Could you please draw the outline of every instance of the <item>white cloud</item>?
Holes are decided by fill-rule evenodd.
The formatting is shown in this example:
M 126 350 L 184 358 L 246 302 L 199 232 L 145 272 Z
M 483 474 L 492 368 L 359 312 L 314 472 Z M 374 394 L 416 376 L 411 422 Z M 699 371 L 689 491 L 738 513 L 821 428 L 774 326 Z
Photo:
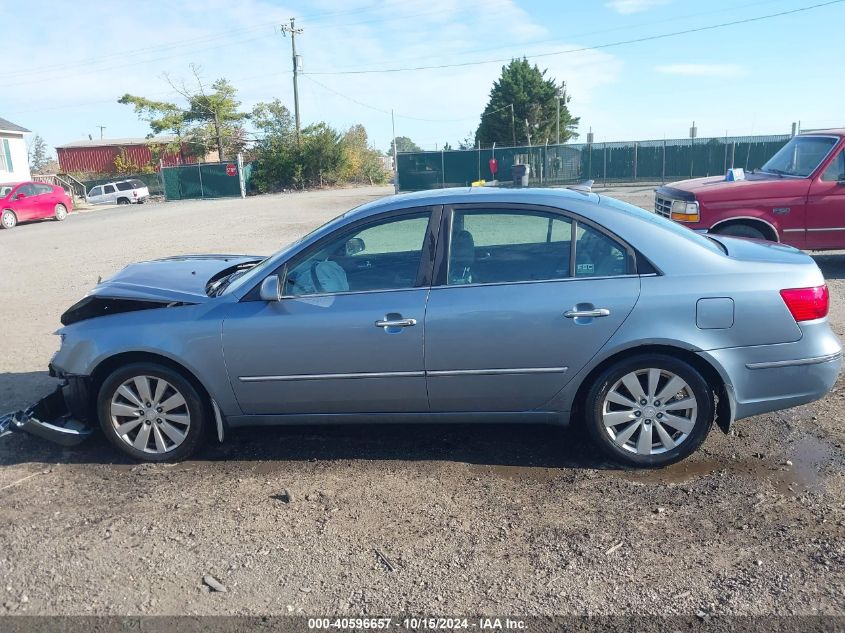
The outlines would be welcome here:
M 746 70 L 742 67 L 736 64 L 710 64 L 688 63 L 686 64 L 674 64 L 657 66 L 655 70 L 660 73 L 667 74 L 694 77 L 713 77 L 724 78 L 737 77 L 746 74 Z
M 612 0 L 604 5 L 622 14 L 626 15 L 646 11 L 655 7 L 667 4 L 672 0 Z

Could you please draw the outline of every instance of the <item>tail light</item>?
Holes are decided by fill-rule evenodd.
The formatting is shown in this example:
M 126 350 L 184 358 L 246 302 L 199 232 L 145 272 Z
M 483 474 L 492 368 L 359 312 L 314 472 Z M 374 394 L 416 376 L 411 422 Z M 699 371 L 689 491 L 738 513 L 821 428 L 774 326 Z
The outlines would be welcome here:
M 781 290 L 780 294 L 793 317 L 798 322 L 822 318 L 827 316 L 829 308 L 829 292 L 826 284 L 817 287 L 786 289 Z
M 137 197 L 138 195 L 137 191 L 135 190 L 133 190 L 133 197 Z

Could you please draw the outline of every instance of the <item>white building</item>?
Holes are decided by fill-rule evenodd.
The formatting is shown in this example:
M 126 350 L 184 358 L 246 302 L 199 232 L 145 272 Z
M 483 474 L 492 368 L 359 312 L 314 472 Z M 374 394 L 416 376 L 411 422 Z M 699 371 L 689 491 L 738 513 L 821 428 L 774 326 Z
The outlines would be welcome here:
M 28 154 L 24 136 L 31 131 L 0 117 L 0 183 L 26 181 L 31 180 L 31 176 L 28 161 Z

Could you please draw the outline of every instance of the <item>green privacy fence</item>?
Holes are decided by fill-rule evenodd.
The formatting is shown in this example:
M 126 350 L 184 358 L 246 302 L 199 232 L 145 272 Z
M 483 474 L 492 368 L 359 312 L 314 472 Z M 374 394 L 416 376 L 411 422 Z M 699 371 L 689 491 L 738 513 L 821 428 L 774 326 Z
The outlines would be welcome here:
M 252 164 L 244 165 L 241 160 L 216 163 L 202 163 L 161 168 L 161 174 L 165 196 L 168 201 L 174 200 L 231 197 L 241 197 L 249 189 L 252 172 Z
M 489 162 L 493 157 L 498 165 L 497 178 L 503 185 L 512 182 L 512 165 L 519 164 L 529 165 L 529 183 L 533 186 L 550 186 L 570 184 L 593 179 L 599 184 L 637 182 L 664 182 L 694 177 L 721 175 L 734 166 L 749 169 L 759 168 L 790 139 L 790 135 L 755 136 L 574 144 L 453 151 L 400 153 L 397 157 L 398 189 L 405 191 L 469 185 L 476 180 L 493 180 Z

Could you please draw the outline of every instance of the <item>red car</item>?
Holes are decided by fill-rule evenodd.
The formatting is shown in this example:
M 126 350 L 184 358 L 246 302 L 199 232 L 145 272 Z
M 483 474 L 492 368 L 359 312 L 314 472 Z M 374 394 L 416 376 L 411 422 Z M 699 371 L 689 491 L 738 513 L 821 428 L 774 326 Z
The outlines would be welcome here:
M 7 229 L 13 228 L 20 222 L 50 218 L 54 218 L 59 221 L 64 220 L 73 209 L 72 201 L 63 188 L 45 183 L 35 182 L 14 183 L 0 184 L 0 228 Z
M 680 181 L 658 188 L 655 195 L 655 212 L 699 231 L 782 242 L 802 249 L 821 250 L 845 248 L 845 128 L 807 132 L 795 136 L 761 168 L 731 180 L 723 176 Z

